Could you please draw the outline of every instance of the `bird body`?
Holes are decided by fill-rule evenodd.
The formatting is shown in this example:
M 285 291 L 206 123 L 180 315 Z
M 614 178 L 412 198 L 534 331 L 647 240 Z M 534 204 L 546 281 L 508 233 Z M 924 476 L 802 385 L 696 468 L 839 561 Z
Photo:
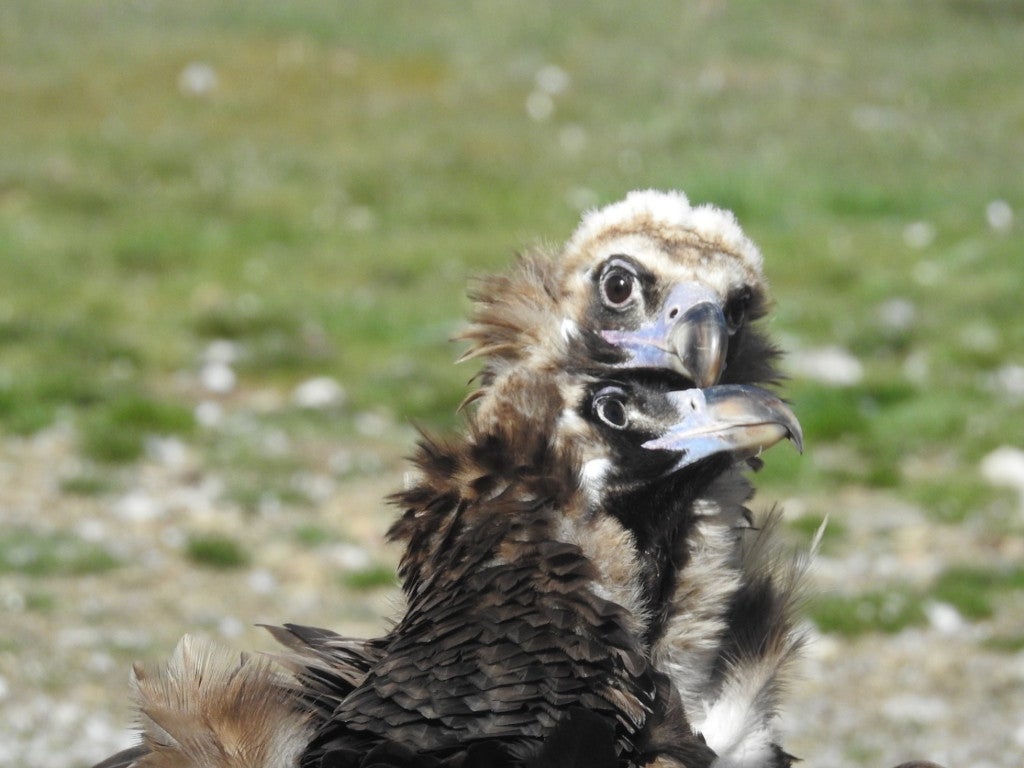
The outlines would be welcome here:
M 506 408 L 523 407 L 515 420 L 474 419 L 460 439 L 446 442 L 423 439 L 416 460 L 420 480 L 394 498 L 406 509 L 389 535 L 407 546 L 399 569 L 408 606 L 393 630 L 377 644 L 382 651 L 359 685 L 338 702 L 313 741 L 305 765 L 350 765 L 340 755 L 358 756 L 391 741 L 441 760 L 478 744 L 499 744 L 504 758 L 526 766 L 542 760 L 544 744 L 571 708 L 581 707 L 602 720 L 614 736 L 616 765 L 642 765 L 659 756 L 686 755 L 686 764 L 708 765 L 714 755 L 689 728 L 676 689 L 650 661 L 650 638 L 663 614 L 661 607 L 692 521 L 692 502 L 725 465 L 715 454 L 686 461 L 676 446 L 699 438 L 672 434 L 672 447 L 646 448 L 639 436 L 670 439 L 667 418 L 691 418 L 663 387 L 591 379 L 582 373 L 522 380 L 505 401 Z M 769 443 L 799 428 L 784 412 L 769 417 L 787 424 Z M 594 415 L 607 406 L 612 427 Z M 597 463 L 606 467 L 600 474 L 585 471 Z M 727 397 L 749 398 L 748 392 L 729 392 Z
M 484 277 L 474 286 L 471 323 L 461 337 L 471 345 L 464 358 L 484 358 L 479 387 L 468 399 L 485 418 L 502 419 L 507 395 L 527 369 L 539 377 L 582 365 L 580 359 L 612 369 L 639 370 L 683 387 L 722 384 L 774 384 L 780 378 L 775 366 L 779 351 L 757 326 L 771 305 L 761 254 L 730 213 L 712 206 L 691 206 L 683 193 L 646 190 L 586 214 L 575 232 L 558 252 L 527 252 L 508 273 Z M 774 513 L 756 516 L 746 506 L 753 493 L 744 461 L 722 470 L 694 505 L 694 521 L 660 630 L 652 639 L 652 660 L 674 682 L 690 720 L 716 752 L 734 757 L 718 765 L 757 767 L 787 764 L 788 759 L 774 745 L 773 722 L 788 668 L 803 641 L 795 618 L 804 563 L 779 551 Z M 772 551 L 771 567 L 755 554 Z

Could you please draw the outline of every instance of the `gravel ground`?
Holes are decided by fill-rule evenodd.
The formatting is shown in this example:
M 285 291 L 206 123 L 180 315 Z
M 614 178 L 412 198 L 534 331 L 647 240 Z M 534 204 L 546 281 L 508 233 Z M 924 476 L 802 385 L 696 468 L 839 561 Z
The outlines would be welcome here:
M 396 607 L 390 587 L 355 591 L 342 585 L 345 572 L 393 563 L 397 553 L 383 545 L 382 536 L 393 514 L 381 497 L 401 483 L 401 455 L 409 449 L 408 435 L 374 445 L 377 470 L 341 479 L 324 470 L 314 510 L 271 505 L 256 515 L 242 513 L 224 494 L 224 479 L 205 469 L 187 445 L 157 446 L 148 460 L 122 472 L 117 491 L 78 497 L 61 491 L 61 481 L 81 470 L 70 428 L 57 426 L 32 438 L 0 441 L 0 508 L 6 530 L 69 531 L 108 550 L 124 563 L 103 573 L 74 576 L 0 572 L 0 767 L 86 766 L 131 742 L 127 678 L 132 660 L 152 663 L 166 657 L 183 631 L 215 637 L 241 650 L 271 650 L 274 643 L 255 623 L 291 621 L 326 626 L 355 635 L 380 632 Z M 987 637 L 1020 634 L 1024 596 L 1008 595 L 991 621 L 969 624 L 946 606 L 930 606 L 930 625 L 893 635 L 869 635 L 853 640 L 816 634 L 794 680 L 781 724 L 786 746 L 812 767 L 893 766 L 906 759 L 926 757 L 948 766 L 1020 768 L 1024 761 L 1024 653 L 987 650 Z M 984 528 L 933 526 L 920 511 L 890 497 L 852 491 L 836 499 L 783 500 L 791 515 L 828 510 L 845 528 L 841 552 L 832 547 L 817 561 L 813 574 L 817 589 L 830 590 L 881 588 L 888 582 L 924 583 L 949 561 L 1022 560 L 1024 536 L 993 537 Z M 220 532 L 238 540 L 252 556 L 248 566 L 227 570 L 197 567 L 182 552 L 188 532 Z M 338 533 L 336 539 L 315 545 L 298 543 L 294 534 L 298 518 Z

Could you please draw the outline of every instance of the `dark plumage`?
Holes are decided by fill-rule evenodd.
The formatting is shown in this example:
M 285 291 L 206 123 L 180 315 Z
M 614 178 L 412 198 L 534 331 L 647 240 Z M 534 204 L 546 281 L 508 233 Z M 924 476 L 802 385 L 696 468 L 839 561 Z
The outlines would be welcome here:
M 560 252 L 524 254 L 509 273 L 482 278 L 474 288 L 471 324 L 461 338 L 471 345 L 464 358 L 483 358 L 480 386 L 470 397 L 482 419 L 502 419 L 508 383 L 528 370 L 541 377 L 586 364 L 615 369 L 642 369 L 681 388 L 721 383 L 776 383 L 780 377 L 775 367 L 779 352 L 756 322 L 767 313 L 771 303 L 758 249 L 742 232 L 731 213 L 709 206 L 692 207 L 683 194 L 646 191 L 588 214 Z M 755 516 L 744 505 L 753 493 L 741 465 L 725 467 L 694 504 L 697 522 L 689 532 L 688 552 L 674 581 L 676 592 L 664 606 L 665 616 L 652 638 L 654 664 L 673 679 L 689 716 L 723 758 L 721 765 L 757 766 L 782 765 L 772 728 L 785 670 L 801 643 L 795 610 L 802 567 L 773 542 L 776 513 Z
M 759 389 L 732 387 L 674 392 L 663 382 L 629 375 L 608 379 L 567 371 L 557 377 L 525 376 L 502 397 L 509 421 L 472 418 L 464 434 L 444 442 L 425 438 L 416 457 L 419 480 L 394 498 L 405 510 L 390 535 L 407 546 L 400 569 L 408 606 L 391 633 L 372 641 L 347 641 L 327 631 L 291 626 L 273 632 L 295 651 L 281 659 L 283 671 L 244 657 L 239 661 L 185 641 L 162 676 L 137 675 L 137 696 L 144 719 L 145 753 L 129 752 L 111 764 L 159 768 L 183 765 L 337 768 L 375 765 L 408 766 L 709 766 L 715 755 L 691 729 L 674 684 L 650 662 L 650 640 L 658 631 L 694 519 L 693 502 L 733 460 L 754 454 L 789 435 L 799 442 L 799 426 L 779 400 Z
M 374 644 L 380 654 L 359 686 L 335 698 L 315 667 L 306 688 L 334 706 L 303 761 L 306 766 L 357 766 L 368 752 L 396 743 L 429 759 L 461 765 L 478 749 L 494 750 L 516 765 L 543 765 L 552 743 L 573 742 L 565 719 L 575 707 L 614 737 L 614 763 L 639 766 L 658 756 L 665 765 L 709 765 L 714 755 L 690 730 L 672 683 L 649 663 L 650 636 L 656 629 L 692 521 L 691 503 L 730 461 L 721 451 L 757 451 L 798 428 L 784 409 L 772 413 L 746 390 L 724 389 L 723 399 L 757 408 L 758 420 L 785 424 L 753 444 L 724 442 L 705 453 L 694 447 L 695 435 L 671 432 L 673 425 L 688 424 L 696 409 L 711 411 L 721 405 L 713 398 L 694 407 L 660 385 L 630 380 L 596 381 L 582 375 L 541 379 L 530 377 L 508 392 L 503 403 L 519 417 L 509 421 L 472 421 L 465 438 L 444 443 L 425 439 L 416 458 L 421 480 L 395 498 L 406 510 L 390 534 L 407 545 L 400 569 L 409 607 L 392 632 Z M 728 424 L 730 434 L 743 431 L 745 424 Z M 644 445 L 658 438 L 668 441 L 656 448 Z M 592 745 L 581 765 L 592 765 Z

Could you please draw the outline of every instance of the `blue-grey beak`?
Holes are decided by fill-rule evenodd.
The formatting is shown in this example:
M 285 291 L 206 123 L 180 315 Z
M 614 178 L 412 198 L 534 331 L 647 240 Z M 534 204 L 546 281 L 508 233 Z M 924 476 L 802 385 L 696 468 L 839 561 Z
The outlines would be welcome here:
M 717 383 L 724 369 L 729 337 L 721 300 L 715 292 L 701 283 L 681 283 L 674 287 L 651 320 L 634 330 L 607 330 L 602 332 L 603 338 L 628 353 L 629 357 L 621 366 L 633 368 L 666 368 L 678 371 L 699 387 L 708 387 Z
M 752 385 L 722 385 L 709 388 L 670 392 L 667 397 L 677 412 L 677 421 L 661 435 L 642 444 L 647 449 L 672 451 L 680 454 L 675 470 L 717 454 L 730 454 L 738 461 L 754 457 L 784 439 L 789 439 L 802 453 L 803 439 L 801 426 L 791 409 L 772 393 Z

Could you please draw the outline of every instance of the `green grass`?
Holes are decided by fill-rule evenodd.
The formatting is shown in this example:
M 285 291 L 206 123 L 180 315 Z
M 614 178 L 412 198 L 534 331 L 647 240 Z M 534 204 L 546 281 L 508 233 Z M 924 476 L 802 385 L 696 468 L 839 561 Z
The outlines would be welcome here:
M 980 620 L 990 618 L 994 611 L 993 601 L 1002 593 L 1024 589 L 1024 567 L 1009 569 L 989 569 L 978 567 L 953 567 L 943 572 L 933 587 L 932 593 L 935 598 L 952 605 L 966 618 L 973 620 Z
M 810 616 L 821 631 L 851 637 L 871 632 L 895 633 L 912 626 L 924 625 L 926 618 L 921 597 L 897 588 L 878 592 L 870 592 L 852 596 L 831 595 L 815 597 L 810 606 Z
M 228 537 L 219 535 L 193 535 L 188 540 L 186 546 L 186 556 L 193 562 L 202 566 L 219 569 L 233 569 L 242 567 L 248 564 L 250 560 L 249 555 L 237 541 Z
M 776 448 L 758 482 L 789 493 L 862 484 L 906 496 L 947 525 L 1007 504 L 977 476 L 984 454 L 1024 433 L 1024 408 L 988 385 L 1002 365 L 1024 365 L 1024 315 L 1020 308 L 1024 91 L 1024 22 L 1015 4 L 993 0 L 963 3 L 739 2 L 724 4 L 653 2 L 626 11 L 612 2 L 562 4 L 470 2 L 451 14 L 433 2 L 401 2 L 385 15 L 371 2 L 210 4 L 194 0 L 135 3 L 9 2 L 0 13 L 3 119 L 0 124 L 0 432 L 28 436 L 63 418 L 76 425 L 82 453 L 101 463 L 135 461 L 150 434 L 175 434 L 200 445 L 202 463 L 226 471 L 234 496 L 251 508 L 263 493 L 287 494 L 287 477 L 265 468 L 235 434 L 198 433 L 189 416 L 205 394 L 196 381 L 199 362 L 209 342 L 226 338 L 238 344 L 238 393 L 277 392 L 279 402 L 306 376 L 333 375 L 350 395 L 345 412 L 301 427 L 314 442 L 349 434 L 351 414 L 375 408 L 434 429 L 450 427 L 474 368 L 451 365 L 459 350 L 447 342 L 466 314 L 465 285 L 470 274 L 506 267 L 514 251 L 531 243 L 563 241 L 575 226 L 581 202 L 611 201 L 633 187 L 681 187 L 694 199 L 731 207 L 763 251 L 778 305 L 769 327 L 790 346 L 842 345 L 862 360 L 866 379 L 846 389 L 796 379 L 786 386 L 807 433 L 807 457 Z M 547 121 L 532 120 L 524 107 L 546 65 L 561 67 L 570 79 Z M 211 66 L 218 85 L 204 96 L 181 91 L 178 77 L 195 61 Z M 1010 232 L 994 231 L 985 221 L 986 206 L 1004 199 L 1017 215 Z M 886 326 L 880 309 L 893 300 L 911 302 L 914 317 L 906 326 Z M 813 458 L 833 446 L 854 458 L 848 465 L 821 465 Z M 935 236 L 922 246 L 906 240 L 906 229 L 922 221 Z M 282 414 L 256 408 L 248 416 L 264 427 Z
M 925 603 L 931 600 L 951 605 L 966 620 L 976 622 L 992 618 L 1001 595 L 1024 589 L 1024 568 L 965 566 L 953 566 L 943 571 L 927 589 L 911 589 L 898 586 L 883 590 L 850 595 L 821 595 L 811 600 L 810 615 L 821 631 L 850 637 L 872 632 L 895 633 L 909 627 L 926 624 Z M 1011 651 L 1021 642 L 1018 636 L 995 636 L 989 645 L 998 650 Z
M 6 530 L 0 540 L 0 573 L 14 573 L 34 577 L 65 576 L 78 576 L 103 573 L 119 567 L 122 561 L 100 546 L 84 541 L 66 532 L 43 533 L 21 528 Z
M 390 566 L 371 566 L 364 569 L 350 572 L 345 574 L 341 577 L 341 583 L 350 589 L 363 591 L 381 588 L 394 588 L 398 583 L 394 568 Z

